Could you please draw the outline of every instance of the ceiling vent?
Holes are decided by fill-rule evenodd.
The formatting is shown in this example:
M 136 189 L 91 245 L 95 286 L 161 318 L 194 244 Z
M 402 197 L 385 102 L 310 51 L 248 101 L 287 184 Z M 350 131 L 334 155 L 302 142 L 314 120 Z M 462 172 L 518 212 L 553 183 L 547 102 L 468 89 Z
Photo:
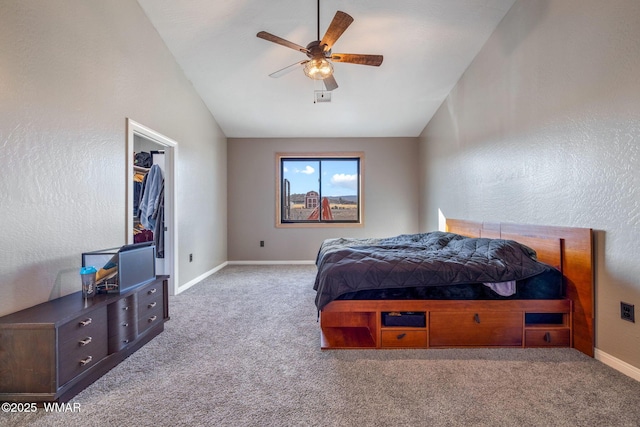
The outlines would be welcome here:
M 314 103 L 327 103 L 331 102 L 331 92 L 327 91 L 320 90 L 316 90 L 315 92 L 314 90 Z

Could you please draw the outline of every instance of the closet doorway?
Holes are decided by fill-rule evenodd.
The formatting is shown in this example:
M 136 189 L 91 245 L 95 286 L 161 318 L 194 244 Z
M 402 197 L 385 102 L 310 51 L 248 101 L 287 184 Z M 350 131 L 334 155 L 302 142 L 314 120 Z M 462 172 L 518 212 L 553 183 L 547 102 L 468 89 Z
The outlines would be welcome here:
M 146 240 L 147 236 L 139 235 L 141 229 L 146 229 L 140 223 L 140 218 L 133 212 L 139 212 L 139 196 L 140 186 L 134 187 L 134 183 L 150 172 L 153 167 L 156 174 L 159 170 L 152 165 L 157 165 L 164 179 L 163 200 L 164 200 L 163 217 L 155 221 L 151 238 L 158 242 L 158 238 L 163 237 L 157 246 L 156 274 L 166 274 L 170 276 L 168 283 L 170 295 L 175 295 L 178 281 L 177 256 L 177 224 L 175 204 L 175 167 L 177 152 L 177 142 L 147 127 L 127 118 L 127 193 L 126 240 L 128 244 Z M 136 153 L 150 153 L 149 163 L 143 167 L 135 165 Z

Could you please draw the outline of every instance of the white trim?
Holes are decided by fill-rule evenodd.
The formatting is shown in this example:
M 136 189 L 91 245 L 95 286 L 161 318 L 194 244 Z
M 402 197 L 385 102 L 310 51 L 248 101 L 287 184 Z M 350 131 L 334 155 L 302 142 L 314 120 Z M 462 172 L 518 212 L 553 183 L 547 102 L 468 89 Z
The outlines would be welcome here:
M 178 227 L 176 194 L 175 189 L 177 180 L 176 169 L 178 153 L 178 143 L 171 139 L 129 118 L 126 118 L 127 146 L 127 172 L 126 235 L 126 243 L 133 243 L 133 162 L 134 138 L 136 134 L 166 147 L 165 154 L 165 176 L 170 178 L 165 180 L 165 224 L 169 230 L 165 237 L 165 259 L 171 260 L 167 268 L 169 289 L 170 296 L 178 293 L 179 276 L 178 269 Z
M 296 260 L 272 261 L 260 261 L 256 260 L 252 261 L 227 261 L 228 265 L 308 265 L 315 264 L 315 261 L 311 260 L 304 260 L 300 261 Z
M 218 266 L 208 271 L 186 283 L 178 287 L 175 294 L 176 295 L 186 290 L 200 282 L 216 272 L 220 270 L 226 266 L 229 262 L 224 262 Z
M 622 373 L 636 380 L 636 381 L 640 381 L 640 369 L 627 363 L 596 348 L 594 354 L 595 359 L 600 361 L 605 364 Z

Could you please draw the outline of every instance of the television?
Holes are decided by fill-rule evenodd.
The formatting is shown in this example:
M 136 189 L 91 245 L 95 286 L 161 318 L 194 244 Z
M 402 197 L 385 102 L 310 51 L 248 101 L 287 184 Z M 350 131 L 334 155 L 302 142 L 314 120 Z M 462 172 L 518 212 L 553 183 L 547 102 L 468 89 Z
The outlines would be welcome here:
M 82 254 L 82 267 L 93 266 L 98 270 L 96 277 L 96 288 L 98 293 L 121 293 L 135 286 L 146 283 L 156 278 L 155 263 L 156 248 L 153 242 L 142 242 L 144 243 L 129 244 L 119 247 L 89 252 Z

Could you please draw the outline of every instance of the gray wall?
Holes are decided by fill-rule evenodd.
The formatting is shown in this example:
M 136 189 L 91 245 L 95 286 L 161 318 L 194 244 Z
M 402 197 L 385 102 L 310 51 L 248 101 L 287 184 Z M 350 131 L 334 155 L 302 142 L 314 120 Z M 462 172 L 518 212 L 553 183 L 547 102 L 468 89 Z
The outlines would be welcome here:
M 420 137 L 421 181 L 420 229 L 437 228 L 439 208 L 446 217 L 478 220 L 588 227 L 596 229 L 596 348 L 640 369 L 640 322 L 633 324 L 620 319 L 620 300 L 640 306 L 640 264 L 637 259 L 640 249 L 640 3 L 636 0 L 553 0 L 521 0 L 514 5 Z
M 228 188 L 229 238 L 228 255 L 230 261 L 267 260 L 314 260 L 323 239 L 334 237 L 383 237 L 403 233 L 415 233 L 418 229 L 417 138 L 341 138 L 275 139 L 230 139 L 228 145 Z M 308 228 L 284 229 L 275 227 L 276 152 L 331 152 L 364 151 L 364 227 L 332 228 Z M 259 240 L 265 240 L 265 247 L 259 247 Z
M 0 182 L 0 316 L 78 290 L 81 252 L 122 245 L 126 242 L 125 216 L 126 190 L 126 117 L 130 118 L 179 142 L 176 181 L 179 251 L 179 284 L 183 284 L 226 261 L 226 138 L 135 1 L 27 0 L 0 2 L 0 168 L 2 175 Z M 194 263 L 188 263 L 188 252 L 194 252 Z

